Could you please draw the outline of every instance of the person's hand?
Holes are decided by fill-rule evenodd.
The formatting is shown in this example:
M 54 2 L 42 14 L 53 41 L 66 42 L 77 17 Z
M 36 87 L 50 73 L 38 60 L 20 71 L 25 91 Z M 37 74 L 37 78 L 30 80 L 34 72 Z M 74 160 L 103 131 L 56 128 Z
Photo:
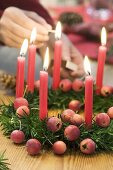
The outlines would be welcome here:
M 83 58 L 79 51 L 78 51 L 70 41 L 67 36 L 63 34 L 62 37 L 62 42 L 63 46 L 62 53 L 62 61 L 70 61 L 77 65 L 77 69 L 76 71 L 72 71 L 68 69 L 63 65 L 61 67 L 61 77 L 64 78 L 71 78 L 73 79 L 78 77 L 82 77 L 84 74 L 83 62 Z M 50 52 L 50 56 L 51 60 L 53 60 L 54 52 L 54 45 L 55 41 L 53 37 L 55 35 L 52 35 L 52 38 L 50 35 L 49 46 Z M 53 61 L 51 66 L 51 63 L 50 66 L 48 70 L 50 75 L 52 75 L 53 71 Z M 44 47 L 40 49 L 40 52 L 43 57 L 45 53 L 45 51 Z
M 66 61 L 70 61 L 77 65 L 77 70 L 74 71 L 68 70 L 64 67 L 61 68 L 61 76 L 64 78 L 73 78 L 82 77 L 84 74 L 83 59 L 83 58 L 81 54 L 75 47 L 68 38 L 68 37 L 63 34 L 62 36 L 63 48 L 62 56 L 62 60 Z
M 38 48 L 42 46 L 47 40 L 48 42 L 49 37 L 48 36 L 48 30 L 51 30 L 51 26 L 41 17 L 34 12 L 30 11 L 25 11 L 15 7 L 8 7 L 4 12 L 0 20 L 0 41 L 4 44 L 10 47 L 20 48 L 22 43 L 25 38 L 30 39 L 31 34 L 33 27 L 35 27 L 37 31 L 37 34 L 35 43 Z

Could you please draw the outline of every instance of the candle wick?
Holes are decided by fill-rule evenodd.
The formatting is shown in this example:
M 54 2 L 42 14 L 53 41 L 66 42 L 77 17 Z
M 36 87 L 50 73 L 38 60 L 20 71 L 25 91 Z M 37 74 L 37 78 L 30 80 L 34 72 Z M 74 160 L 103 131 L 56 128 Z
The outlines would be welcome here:
M 55 39 L 56 41 L 61 40 L 62 34 L 61 36 L 55 35 Z
M 60 40 L 60 38 L 58 37 L 56 37 L 56 41 Z
M 91 74 L 88 70 L 87 72 L 90 77 Z
M 106 44 L 104 43 L 102 43 L 102 46 L 106 46 Z
M 31 43 L 29 44 L 34 45 L 34 41 L 33 40 L 29 42 Z
M 21 52 L 20 57 L 22 57 L 26 54 L 22 53 Z
M 47 67 L 45 67 L 44 66 L 43 71 L 47 71 Z

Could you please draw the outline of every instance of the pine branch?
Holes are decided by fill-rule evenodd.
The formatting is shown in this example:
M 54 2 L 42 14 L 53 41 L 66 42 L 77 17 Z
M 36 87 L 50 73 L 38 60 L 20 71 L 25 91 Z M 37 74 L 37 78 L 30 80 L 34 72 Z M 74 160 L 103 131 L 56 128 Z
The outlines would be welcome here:
M 4 151 L 1 155 L 0 153 L 0 170 L 9 170 L 8 166 L 11 164 L 7 163 L 7 160 L 9 159 L 4 158 Z

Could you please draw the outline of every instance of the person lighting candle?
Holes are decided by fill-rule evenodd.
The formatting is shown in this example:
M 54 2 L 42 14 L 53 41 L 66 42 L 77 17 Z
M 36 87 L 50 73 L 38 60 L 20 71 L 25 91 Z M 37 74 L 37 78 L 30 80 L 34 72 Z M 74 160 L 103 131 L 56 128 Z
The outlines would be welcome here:
M 39 1 L 25 0 L 3 0 L 5 1 L 1 1 L 0 10 L 0 43 L 4 45 L 0 47 L 0 68 L 6 70 L 6 71 L 11 73 L 11 72 L 15 73 L 15 64 L 16 60 L 15 56 L 18 49 L 16 48 L 20 48 L 22 42 L 24 38 L 30 39 L 31 32 L 34 26 L 35 28 L 36 26 L 37 32 L 35 44 L 41 57 L 43 58 L 43 56 L 41 50 L 46 51 L 39 47 L 44 47 L 46 43 L 49 47 L 50 51 L 51 54 L 54 52 L 54 34 L 48 32 L 52 30 L 52 26 L 54 30 L 54 22 L 46 10 L 42 6 Z M 66 58 L 69 58 L 73 63 L 77 64 L 78 67 L 77 71 L 71 71 L 67 70 L 62 65 L 61 70 L 61 77 L 64 78 L 74 78 L 83 76 L 84 72 L 83 67 L 83 57 L 70 41 L 67 36 L 63 34 L 62 37 L 63 47 L 62 56 L 62 60 L 66 60 Z M 52 67 L 48 69 L 50 70 L 49 74 L 53 74 Z M 39 70 L 35 73 L 37 73 L 36 78 L 37 79 L 39 71 Z M 38 69 L 39 67 L 39 60 L 37 60 Z M 7 50 L 7 52 L 5 47 L 4 46 L 8 46 Z M 50 55 L 51 59 L 54 56 Z M 8 53 L 9 55 L 6 54 Z

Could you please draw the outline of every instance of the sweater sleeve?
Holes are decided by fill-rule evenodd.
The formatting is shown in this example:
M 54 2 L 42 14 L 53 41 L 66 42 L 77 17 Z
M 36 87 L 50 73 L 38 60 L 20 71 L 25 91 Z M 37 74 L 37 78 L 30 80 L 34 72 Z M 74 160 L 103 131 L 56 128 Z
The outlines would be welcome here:
M 2 15 L 3 11 L 7 8 L 11 6 L 17 7 L 24 10 L 32 11 L 36 12 L 36 13 L 44 18 L 48 23 L 49 24 L 53 26 L 54 26 L 54 24 L 53 20 L 46 9 L 36 0 L 2 0 L 0 3 L 0 18 Z
M 3 10 L 0 10 L 0 19 L 2 15 L 3 14 Z

